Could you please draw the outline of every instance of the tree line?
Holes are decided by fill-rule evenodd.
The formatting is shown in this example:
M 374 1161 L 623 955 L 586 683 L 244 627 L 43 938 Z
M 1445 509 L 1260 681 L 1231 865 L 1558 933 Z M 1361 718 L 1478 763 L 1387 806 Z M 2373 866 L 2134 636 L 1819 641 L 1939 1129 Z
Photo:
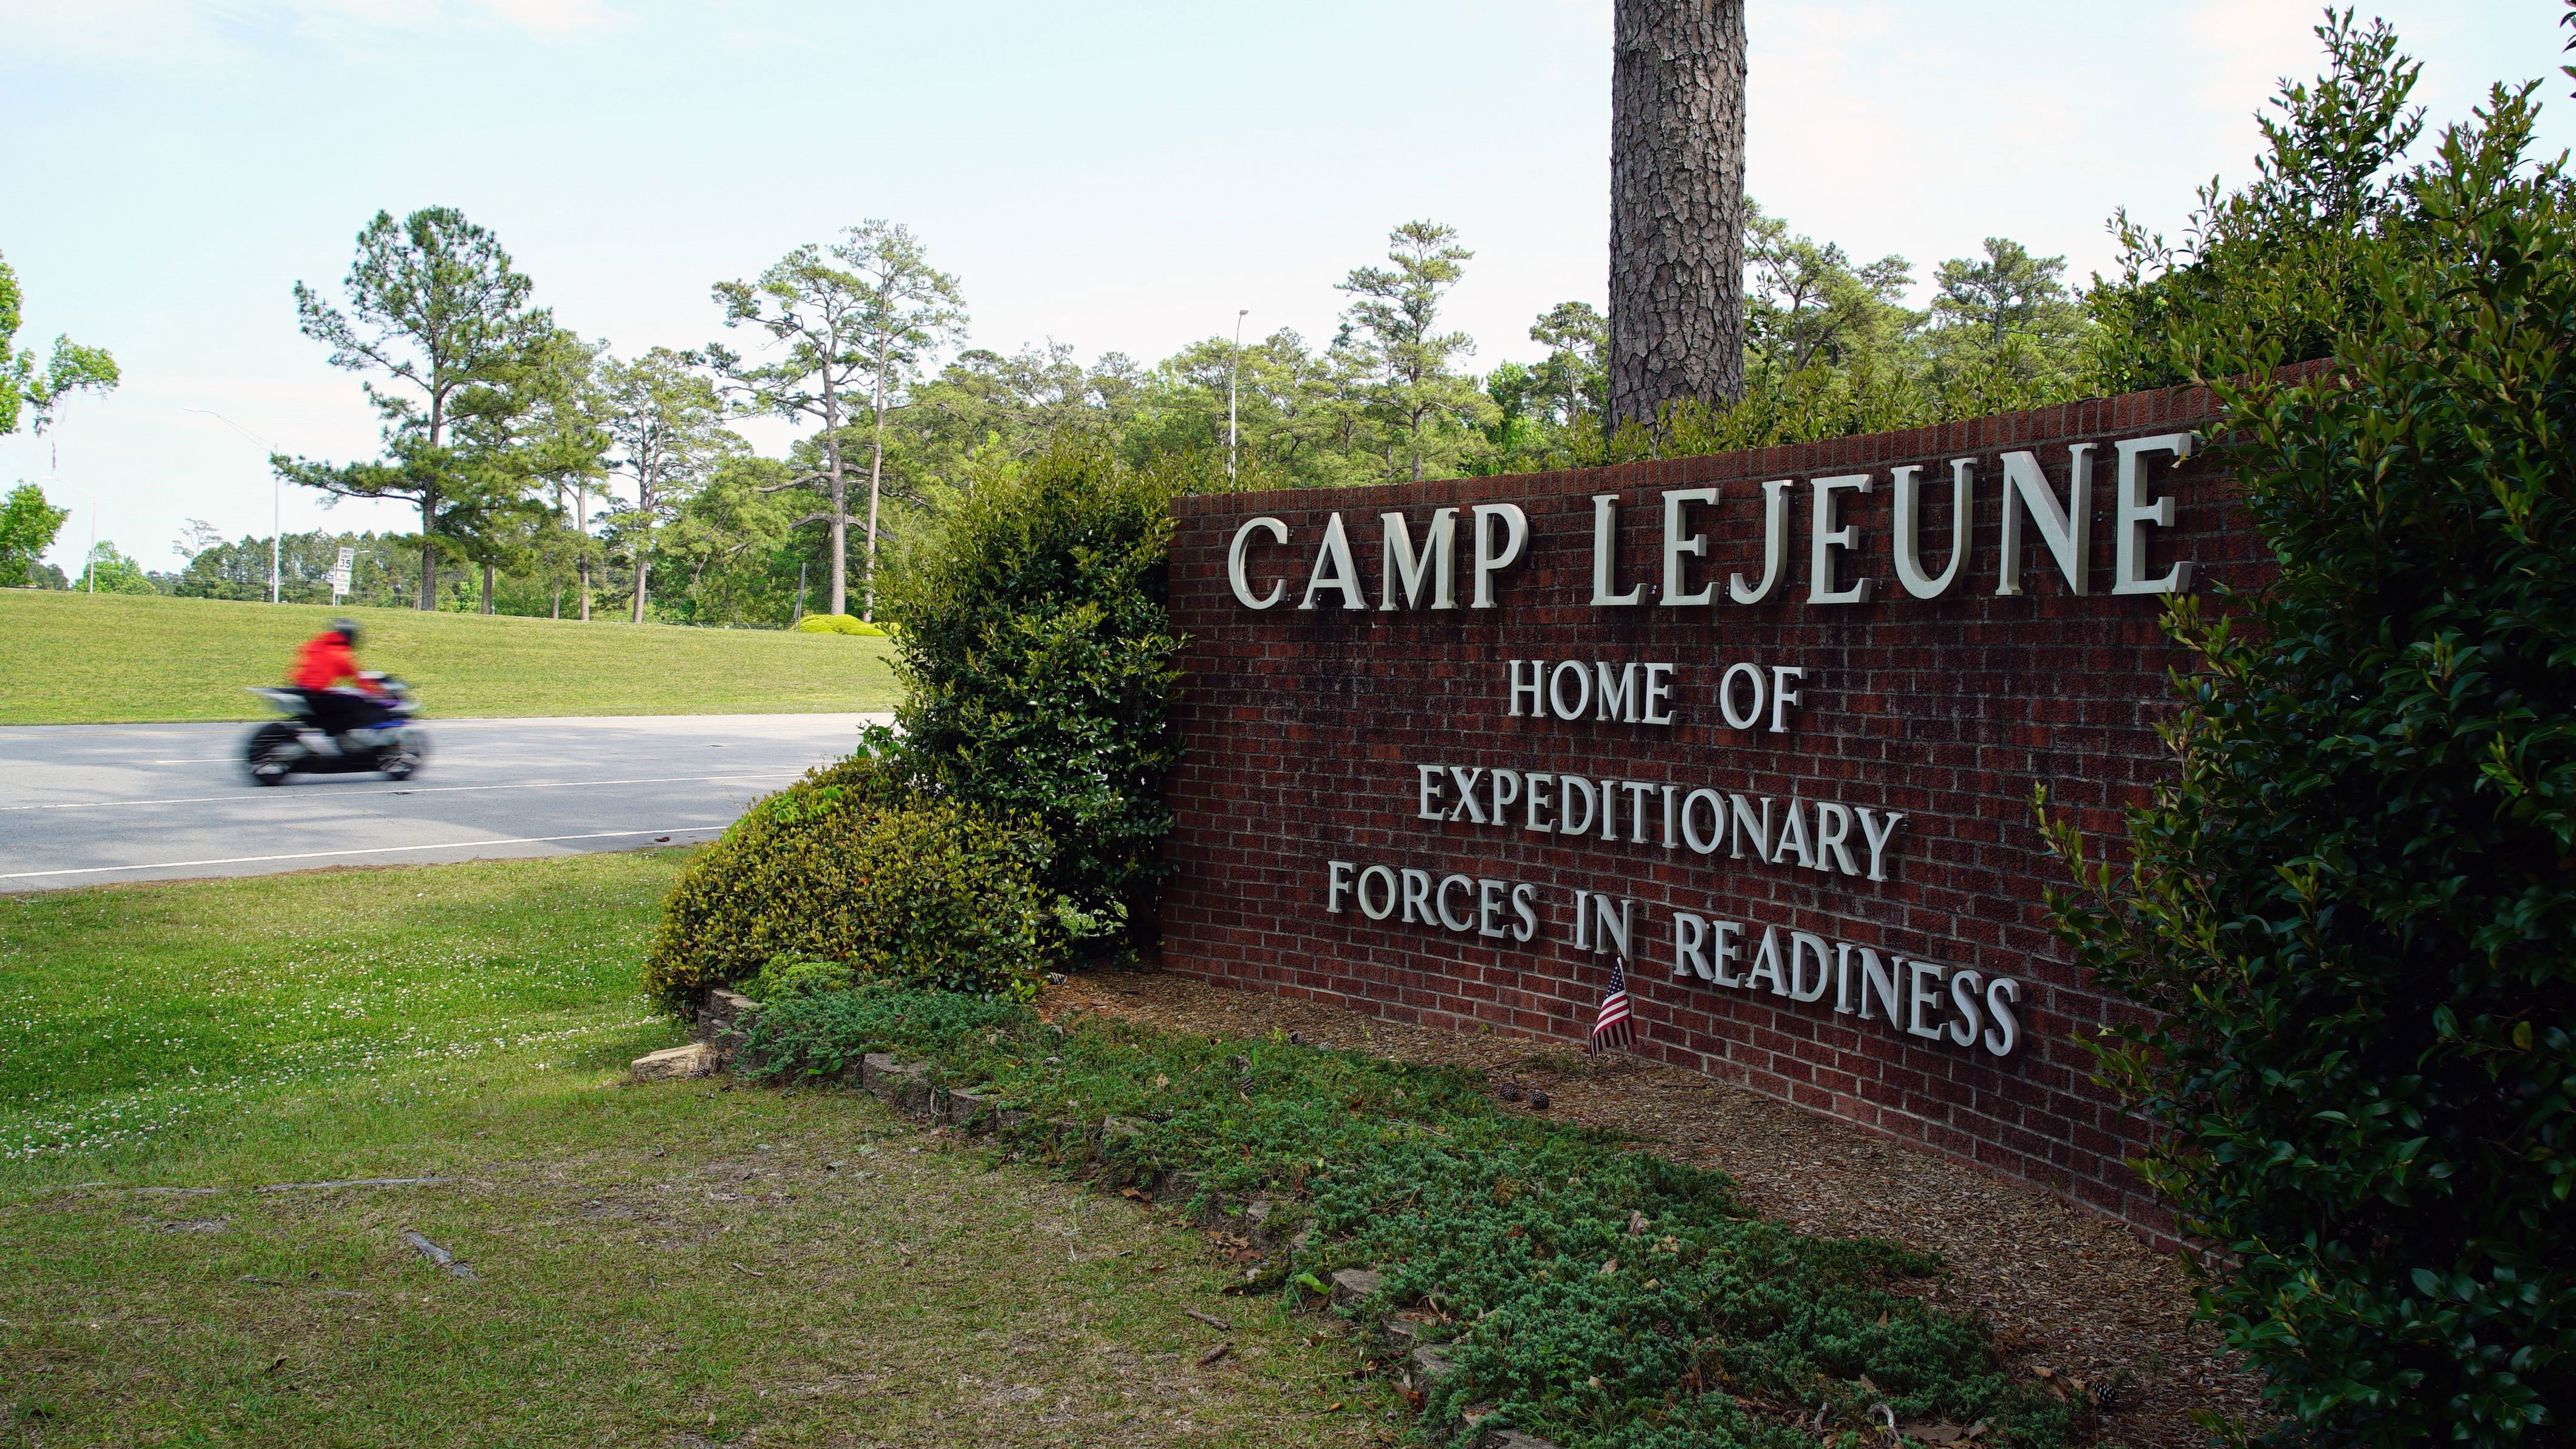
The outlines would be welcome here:
M 276 458 L 285 479 L 335 496 L 398 499 L 416 509 L 414 605 L 589 616 L 603 604 L 634 620 L 779 625 L 804 609 L 872 616 L 879 563 L 982 484 L 1011 474 L 1066 429 L 1104 436 L 1131 458 L 1195 454 L 1218 486 L 1331 486 L 1580 466 L 1658 446 L 1647 430 L 1605 428 L 1607 323 L 1589 302 L 1559 303 L 1530 326 L 1546 357 L 1474 373 L 1475 339 L 1447 324 L 1449 299 L 1475 256 L 1450 226 L 1422 219 L 1393 228 L 1384 262 L 1350 269 L 1334 336 L 1318 346 L 1290 327 L 1248 340 L 1207 337 L 1148 367 L 1114 351 L 1086 363 L 1060 341 L 1009 352 L 967 346 L 963 289 L 907 227 L 875 220 L 789 253 L 754 279 L 716 283 L 710 297 L 740 341 L 622 355 L 559 324 L 493 234 L 448 207 L 371 220 L 337 299 L 297 286 L 298 326 L 362 381 L 383 426 L 381 455 L 357 462 Z M 1916 272 L 1901 256 L 1864 262 L 1756 211 L 1747 232 L 1748 397 L 1728 426 L 1763 442 L 1894 426 L 2047 401 L 2084 386 L 2094 314 L 2063 279 L 2064 263 L 2004 239 L 1936 269 L 1928 308 L 1905 306 Z M 765 414 L 811 427 L 782 457 L 761 457 L 732 425 Z

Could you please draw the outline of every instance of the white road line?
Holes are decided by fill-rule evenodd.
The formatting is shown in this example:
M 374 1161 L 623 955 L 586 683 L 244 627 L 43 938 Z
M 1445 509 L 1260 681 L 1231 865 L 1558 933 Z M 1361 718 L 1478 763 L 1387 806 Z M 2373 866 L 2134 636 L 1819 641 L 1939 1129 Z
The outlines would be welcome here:
M 361 798 L 390 794 L 455 793 L 667 783 L 711 783 L 803 773 L 792 768 L 735 772 L 706 777 L 659 777 L 585 781 L 550 781 L 463 787 L 395 787 L 371 789 L 339 789 L 326 796 L 298 793 L 289 788 L 272 788 L 256 791 L 249 787 L 221 797 L 187 797 L 141 800 L 119 800 L 0 806 L 0 813 L 243 801 L 252 799 L 273 800 L 303 800 Z
M 44 878 L 83 874 L 203 867 L 234 864 L 332 858 L 390 853 L 477 848 L 527 843 L 550 843 L 592 839 L 643 836 L 673 836 L 686 833 L 720 832 L 728 827 L 714 826 L 601 832 L 560 836 L 495 839 L 404 846 L 155 863 L 0 874 L 0 880 Z

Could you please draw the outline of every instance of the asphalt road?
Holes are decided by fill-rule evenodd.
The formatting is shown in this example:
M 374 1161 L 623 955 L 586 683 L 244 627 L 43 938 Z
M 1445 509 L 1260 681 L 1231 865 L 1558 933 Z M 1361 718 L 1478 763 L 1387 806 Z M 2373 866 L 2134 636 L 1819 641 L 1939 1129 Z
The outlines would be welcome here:
M 543 856 L 705 840 L 722 831 L 750 803 L 816 763 L 850 753 L 858 724 L 887 715 L 777 715 L 427 721 L 428 761 L 410 781 L 398 785 L 373 774 L 298 776 L 278 788 L 250 785 L 238 761 L 249 724 L 0 727 L 0 893 L 128 881 L 258 874 L 342 865 L 420 863 L 509 856 Z

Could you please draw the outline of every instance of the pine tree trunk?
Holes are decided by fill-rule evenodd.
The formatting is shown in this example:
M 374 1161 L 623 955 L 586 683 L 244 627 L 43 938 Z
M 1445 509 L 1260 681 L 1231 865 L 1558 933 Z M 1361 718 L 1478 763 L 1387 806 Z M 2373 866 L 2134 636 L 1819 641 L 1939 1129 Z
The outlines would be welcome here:
M 482 579 L 480 612 L 486 616 L 494 614 L 495 567 L 487 561 L 482 567 Z
M 1668 405 L 1686 399 L 1732 403 L 1743 391 L 1742 321 L 1745 28 L 1743 0 L 1616 0 L 1614 24 L 1611 266 L 1609 284 L 1609 426 L 1635 420 L 1654 427 Z

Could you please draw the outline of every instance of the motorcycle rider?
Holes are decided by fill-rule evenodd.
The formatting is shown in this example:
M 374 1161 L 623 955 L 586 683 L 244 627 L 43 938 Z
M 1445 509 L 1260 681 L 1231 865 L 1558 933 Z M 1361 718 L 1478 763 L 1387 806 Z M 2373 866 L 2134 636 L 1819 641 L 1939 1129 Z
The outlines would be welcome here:
M 313 725 L 344 743 L 353 732 L 371 729 L 386 718 L 377 702 L 385 693 L 361 671 L 353 652 L 362 633 L 356 620 L 335 618 L 324 631 L 302 644 L 289 683 L 304 696 Z M 344 679 L 357 686 L 353 689 L 340 687 Z

